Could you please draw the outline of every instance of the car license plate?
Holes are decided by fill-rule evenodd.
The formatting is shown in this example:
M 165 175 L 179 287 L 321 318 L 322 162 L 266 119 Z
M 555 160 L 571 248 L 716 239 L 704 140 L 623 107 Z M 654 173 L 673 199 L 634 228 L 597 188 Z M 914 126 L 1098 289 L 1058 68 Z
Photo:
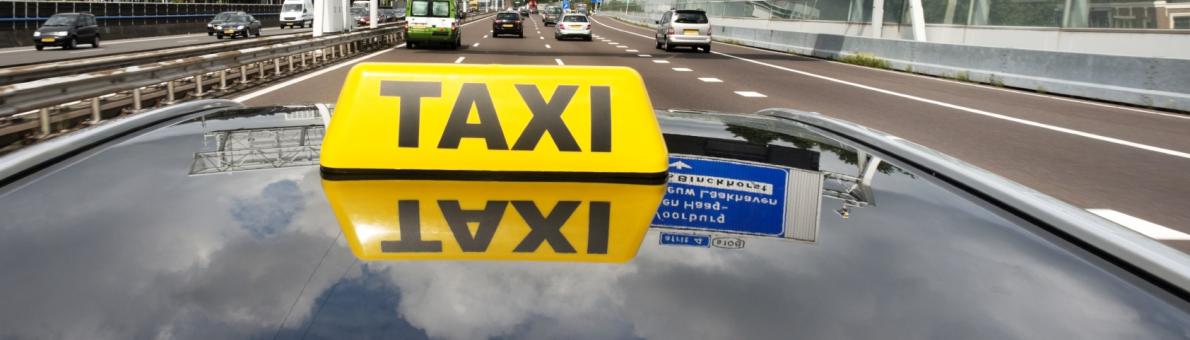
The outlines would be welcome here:
M 41 42 L 50 43 L 54 42 L 56 40 L 53 38 L 43 38 L 42 37 Z
M 695 29 L 688 29 L 683 31 L 683 34 L 689 36 L 695 36 L 699 35 L 699 31 Z
M 509 28 L 513 27 L 515 25 L 509 24 L 503 24 L 502 27 Z
M 425 24 L 419 23 L 414 23 L 416 24 L 412 24 L 411 27 L 416 28 L 424 28 L 425 26 Z
M 569 28 L 572 29 L 581 29 L 582 27 L 582 25 L 570 25 Z
M 235 31 L 233 30 L 225 30 L 224 33 L 227 34 L 234 34 Z

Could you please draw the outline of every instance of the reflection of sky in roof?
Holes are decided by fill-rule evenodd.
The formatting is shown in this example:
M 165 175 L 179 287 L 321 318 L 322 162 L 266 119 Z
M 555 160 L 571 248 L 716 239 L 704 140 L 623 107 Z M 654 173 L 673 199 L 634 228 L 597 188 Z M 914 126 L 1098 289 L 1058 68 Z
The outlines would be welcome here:
M 660 247 L 655 231 L 647 236 L 636 259 L 624 265 L 520 262 L 394 262 L 356 263 L 323 196 L 317 166 L 197 176 L 186 176 L 194 152 L 203 145 L 197 122 L 148 135 L 61 170 L 18 191 L 0 195 L 0 338 L 76 338 L 99 339 L 156 338 L 271 338 L 280 327 L 282 338 L 436 338 L 459 339 L 656 338 L 660 339 L 925 338 L 1153 339 L 1187 337 L 1190 319 L 1181 311 L 1057 246 L 917 177 L 880 173 L 874 183 L 880 203 L 846 219 L 824 212 L 818 244 L 752 238 L 739 250 Z M 824 157 L 824 168 L 848 168 L 834 157 Z M 224 130 L 240 123 L 230 120 L 210 123 Z
M 282 180 L 265 185 L 259 196 L 234 200 L 232 205 L 231 214 L 235 220 L 241 223 L 242 227 L 249 231 L 256 237 L 271 237 L 283 231 L 285 227 L 289 225 L 293 218 L 304 206 L 304 195 L 294 180 Z

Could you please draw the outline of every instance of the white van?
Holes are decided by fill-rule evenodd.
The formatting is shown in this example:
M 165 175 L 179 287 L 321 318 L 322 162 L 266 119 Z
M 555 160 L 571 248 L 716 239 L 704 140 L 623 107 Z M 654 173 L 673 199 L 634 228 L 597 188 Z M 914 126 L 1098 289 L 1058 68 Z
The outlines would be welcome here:
M 280 24 L 281 28 L 292 28 L 299 27 L 304 28 L 313 26 L 314 13 L 313 0 L 285 0 L 282 5 L 280 16 Z

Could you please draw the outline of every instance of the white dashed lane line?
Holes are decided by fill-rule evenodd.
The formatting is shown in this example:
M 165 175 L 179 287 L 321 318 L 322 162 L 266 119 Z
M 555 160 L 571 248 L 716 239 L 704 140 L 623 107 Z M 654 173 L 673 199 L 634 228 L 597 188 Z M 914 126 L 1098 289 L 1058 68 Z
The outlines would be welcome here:
M 670 62 L 666 60 L 653 60 L 652 62 L 660 64 L 667 64 Z
M 635 53 L 640 52 L 638 50 L 634 49 L 629 49 L 624 52 L 632 53 Z
M 479 45 L 479 43 L 477 42 L 471 45 L 473 47 L 478 47 Z
M 616 47 L 618 48 L 625 49 L 628 47 L 624 45 L 617 45 Z
M 712 83 L 722 83 L 723 81 L 717 78 L 709 77 L 700 77 L 699 80 L 703 82 Z
M 564 63 L 561 59 L 556 58 L 554 59 L 556 63 L 556 64 L 562 66 L 560 65 L 565 65 Z
M 745 97 L 756 98 L 763 98 L 767 97 L 767 96 L 758 92 L 752 91 L 734 91 L 735 94 Z
M 636 55 L 639 57 L 648 58 L 652 56 L 649 54 L 640 54 Z
M 693 69 L 685 68 L 672 68 L 673 71 L 680 72 L 691 72 L 692 70 Z
M 539 36 L 540 41 L 541 40 L 544 40 L 544 37 L 543 36 Z
M 545 44 L 545 47 L 548 49 L 552 48 L 551 45 L 547 44 Z
M 453 62 L 456 64 L 462 63 L 462 61 L 467 57 L 459 57 Z
M 483 38 L 488 38 L 488 35 L 486 34 L 481 37 Z

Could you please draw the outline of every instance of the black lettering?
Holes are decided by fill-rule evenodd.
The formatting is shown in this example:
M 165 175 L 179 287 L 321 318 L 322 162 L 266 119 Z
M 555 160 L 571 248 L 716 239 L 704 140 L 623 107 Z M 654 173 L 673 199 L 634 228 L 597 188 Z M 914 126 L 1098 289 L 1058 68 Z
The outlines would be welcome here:
M 591 152 L 611 152 L 611 141 L 612 133 L 611 129 L 610 94 L 610 88 L 607 86 L 591 86 L 590 90 L 591 120 Z
M 382 252 L 442 252 L 441 241 L 426 241 L 421 239 L 421 227 L 419 213 L 419 201 L 415 200 L 400 200 L 398 203 L 398 218 L 400 234 L 401 239 L 396 241 L 381 241 L 380 245 Z
M 463 252 L 482 252 L 486 251 L 492 240 L 508 203 L 507 201 L 488 201 L 482 210 L 463 210 L 457 200 L 439 200 L 438 204 L 454 236 Z M 468 222 L 477 222 L 476 232 L 473 237 L 468 226 Z
M 533 201 L 512 201 L 511 203 L 530 228 L 530 232 L 513 251 L 516 252 L 534 252 L 543 242 L 547 242 L 558 253 L 575 253 L 576 251 L 561 232 L 560 229 L 581 203 L 577 201 L 564 201 L 558 202 L 552 211 L 544 218 Z
M 380 81 L 380 96 L 394 96 L 400 98 L 398 126 L 398 147 L 419 147 L 420 102 L 422 97 L 439 97 L 441 93 L 441 83 L 437 82 L 391 81 Z
M 452 110 L 437 148 L 457 149 L 462 138 L 483 138 L 489 150 L 507 150 L 508 148 L 504 135 L 489 92 L 486 85 L 482 83 L 464 83 Z M 467 120 L 472 107 L 475 107 L 480 123 L 468 124 Z
M 607 254 L 609 234 L 610 202 L 602 201 L 593 201 L 589 203 L 588 239 L 587 254 Z
M 534 150 L 547 131 L 560 151 L 582 151 L 562 119 L 561 115 L 577 91 L 578 87 L 573 85 L 561 85 L 555 90 L 549 102 L 545 102 L 537 86 L 530 84 L 516 84 L 517 89 L 533 115 L 527 126 L 514 144 L 513 150 Z

